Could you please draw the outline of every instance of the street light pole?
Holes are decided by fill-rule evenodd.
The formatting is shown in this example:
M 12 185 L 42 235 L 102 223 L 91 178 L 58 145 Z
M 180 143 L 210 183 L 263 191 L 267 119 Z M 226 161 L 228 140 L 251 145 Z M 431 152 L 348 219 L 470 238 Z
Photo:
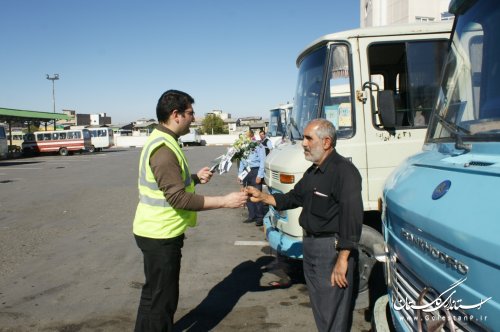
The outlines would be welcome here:
M 50 77 L 48 73 L 46 76 L 47 79 L 52 81 L 52 88 L 53 106 L 53 111 L 55 114 L 55 86 L 54 82 L 55 80 L 59 80 L 59 74 L 54 74 L 53 77 Z M 54 119 L 54 130 L 56 130 L 56 119 Z
M 59 74 L 54 74 L 53 77 L 50 77 L 48 73 L 46 76 L 47 79 L 52 81 L 52 86 L 53 106 L 53 111 L 55 114 L 55 86 L 54 82 L 55 80 L 59 80 Z

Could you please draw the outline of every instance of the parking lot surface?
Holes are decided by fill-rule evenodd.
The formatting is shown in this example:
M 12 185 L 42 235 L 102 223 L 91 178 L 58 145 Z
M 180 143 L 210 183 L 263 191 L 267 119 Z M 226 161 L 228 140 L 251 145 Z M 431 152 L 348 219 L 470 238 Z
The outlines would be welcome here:
M 112 149 L 93 154 L 77 154 L 65 157 L 53 155 L 0 161 L 0 331 L 132 331 L 143 279 L 142 257 L 132 237 L 132 223 L 137 202 L 137 172 L 140 149 L 132 149 Z M 280 278 L 279 271 L 266 272 L 261 269 L 275 259 L 267 246 L 262 229 L 251 224 L 241 223 L 247 217 L 244 209 L 203 211 L 198 214 L 198 226 L 188 231 L 183 252 L 180 301 L 176 317 L 177 331 L 315 331 L 315 326 L 305 285 L 298 274 L 293 277 L 294 283 L 287 289 L 277 289 L 269 286 L 270 282 Z M 197 192 L 206 195 L 220 195 L 239 189 L 234 166 L 228 174 L 215 175 L 209 184 L 197 186 Z M 225 147 L 184 147 L 193 174 L 224 152 Z M 352 331 L 368 331 L 370 326 L 364 319 L 364 311 L 356 311 Z

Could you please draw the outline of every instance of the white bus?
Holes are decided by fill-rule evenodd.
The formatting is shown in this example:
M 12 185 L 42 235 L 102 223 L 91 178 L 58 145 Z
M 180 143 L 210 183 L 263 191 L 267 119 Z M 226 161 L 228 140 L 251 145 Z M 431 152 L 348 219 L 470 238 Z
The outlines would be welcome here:
M 360 260 L 359 290 L 364 296 L 358 296 L 358 301 L 368 300 L 370 275 L 375 263 L 373 245 L 383 245 L 383 238 L 380 232 L 381 220 L 378 205 L 385 179 L 401 161 L 420 150 L 423 144 L 430 113 L 437 99 L 439 81 L 447 49 L 452 22 L 363 28 L 326 35 L 313 42 L 298 56 L 297 63 L 299 71 L 292 113 L 289 120 L 288 132 L 293 144 L 284 144 L 275 148 L 265 161 L 265 181 L 271 193 L 286 193 L 292 189 L 311 165 L 304 157 L 302 145 L 303 131 L 309 121 L 318 118 L 325 118 L 332 122 L 337 130 L 337 152 L 350 159 L 362 175 L 362 192 L 365 215 L 359 248 Z M 266 234 L 270 247 L 281 255 L 302 260 L 302 239 L 303 231 L 299 223 L 300 208 L 280 212 L 271 207 L 264 220 Z
M 4 127 L 0 125 L 0 159 L 3 159 L 7 157 L 8 153 L 8 145 L 5 127 Z
M 24 133 L 20 130 L 13 130 L 11 131 L 12 135 L 11 136 L 8 132 L 7 135 L 7 139 L 9 147 L 9 151 L 20 151 L 24 140 Z
M 73 129 L 69 130 L 49 131 L 40 131 L 26 134 L 25 139 L 22 145 L 23 152 L 26 154 L 35 154 L 51 152 L 58 152 L 60 155 L 65 156 L 71 152 L 78 151 L 82 152 L 82 151 L 86 150 L 90 151 L 92 146 L 90 134 L 87 129 Z
M 92 145 L 88 152 L 100 151 L 104 148 L 109 148 L 114 146 L 114 136 L 112 128 L 100 127 L 98 128 L 86 128 L 89 130 L 91 137 L 91 143 Z

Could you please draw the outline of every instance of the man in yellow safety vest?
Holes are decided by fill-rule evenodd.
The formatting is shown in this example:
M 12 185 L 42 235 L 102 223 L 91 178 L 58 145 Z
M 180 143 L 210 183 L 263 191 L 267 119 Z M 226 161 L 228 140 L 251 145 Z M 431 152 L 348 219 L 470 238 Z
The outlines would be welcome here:
M 194 121 L 193 98 L 187 93 L 176 90 L 167 90 L 159 99 L 156 110 L 159 125 L 150 135 L 143 147 L 140 159 L 138 184 L 139 190 L 139 200 L 133 225 L 133 231 L 136 242 L 143 254 L 144 261 L 145 283 L 142 290 L 135 327 L 135 331 L 172 331 L 174 314 L 177 308 L 179 296 L 179 278 L 182 249 L 185 229 L 196 226 L 196 211 L 224 208 L 235 208 L 243 206 L 247 200 L 247 195 L 243 192 L 234 192 L 221 197 L 196 195 L 195 184 L 205 184 L 211 179 L 212 173 L 208 167 L 204 167 L 196 174 L 190 174 L 187 160 L 177 141 L 180 136 L 188 133 L 190 124 Z

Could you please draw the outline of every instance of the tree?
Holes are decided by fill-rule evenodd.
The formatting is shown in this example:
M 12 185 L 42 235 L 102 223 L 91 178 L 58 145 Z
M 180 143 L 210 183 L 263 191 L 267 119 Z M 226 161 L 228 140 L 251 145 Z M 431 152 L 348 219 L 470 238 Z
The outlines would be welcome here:
M 224 121 L 219 117 L 215 115 L 211 114 L 206 116 L 202 122 L 202 124 L 203 130 L 205 134 L 226 134 L 229 132 L 228 131 L 225 127 Z

